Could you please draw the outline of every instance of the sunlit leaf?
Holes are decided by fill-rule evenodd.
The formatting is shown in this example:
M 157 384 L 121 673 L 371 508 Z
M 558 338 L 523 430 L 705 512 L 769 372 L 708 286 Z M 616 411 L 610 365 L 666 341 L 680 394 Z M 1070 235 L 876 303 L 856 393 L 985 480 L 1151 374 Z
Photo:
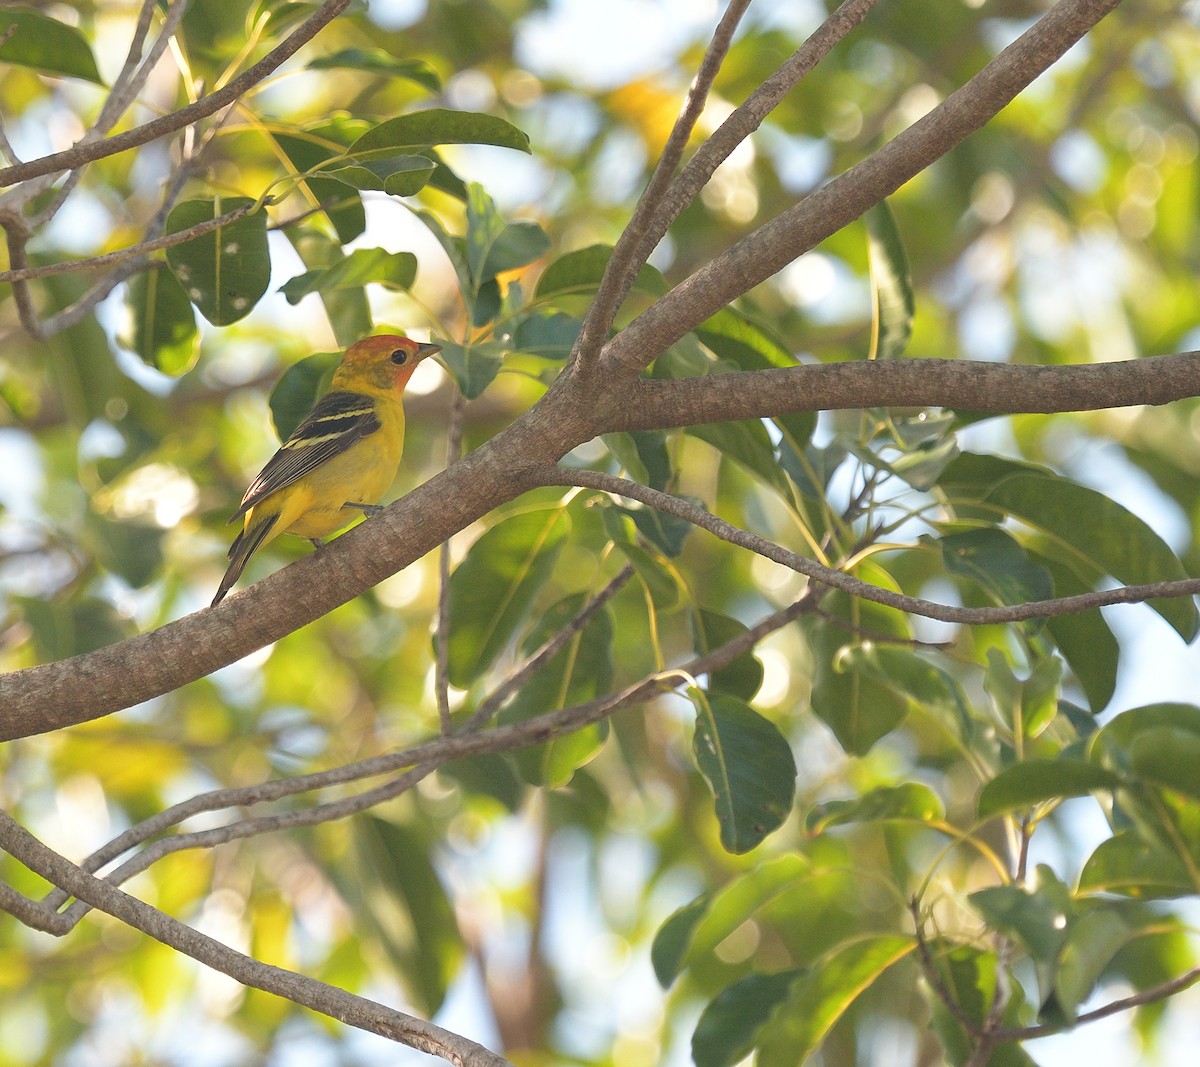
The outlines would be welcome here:
M 129 283 L 128 304 L 133 319 L 133 334 L 129 345 L 144 362 L 169 375 L 178 376 L 191 369 L 199 354 L 199 334 L 192 305 L 171 271 L 163 264 L 159 263 L 135 276 Z
M 493 115 L 442 109 L 427 109 L 382 122 L 356 140 L 349 148 L 351 156 L 362 156 L 368 153 L 387 152 L 393 149 L 450 144 L 484 144 L 510 148 L 528 153 L 530 149 L 528 136 L 505 120 Z
M 863 822 L 900 820 L 924 822 L 943 819 L 946 813 L 941 799 L 927 786 L 913 781 L 896 786 L 880 787 L 852 800 L 828 801 L 813 808 L 805 819 L 805 830 L 812 835 L 822 833 L 832 827 Z
M 167 249 L 167 259 L 185 293 L 205 318 L 218 327 L 228 325 L 248 315 L 266 291 L 270 275 L 270 261 L 266 230 L 267 218 L 264 211 L 256 211 L 225 224 L 212 231 Z M 184 201 L 174 206 L 167 219 L 166 232 L 172 235 L 254 203 L 248 198 L 234 197 Z
M 534 292 L 534 298 L 539 301 L 570 295 L 591 293 L 598 288 L 613 251 L 610 245 L 596 244 L 564 254 L 550 263 L 540 277 Z M 644 265 L 638 273 L 633 283 L 633 290 L 654 296 L 663 295 L 668 287 L 660 272 L 652 266 Z
M 486 342 L 465 346 L 452 342 L 442 341 L 441 360 L 454 379 L 465 399 L 474 399 L 482 394 L 495 378 L 503 366 L 503 348 L 496 343 Z
M 16 6 L 0 7 L 0 63 L 10 63 L 34 68 L 45 73 L 78 78 L 103 85 L 89 42 L 79 30 L 32 8 Z
M 881 935 L 866 937 L 839 945 L 815 964 L 805 977 L 792 985 L 788 995 L 760 1032 L 756 1062 L 761 1067 L 799 1067 L 822 1043 L 831 1028 L 860 995 L 875 982 L 884 971 L 914 950 L 915 942 L 911 937 Z
M 321 172 L 355 189 L 380 191 L 397 196 L 412 196 L 428 183 L 437 165 L 434 161 L 422 155 L 407 154 L 378 158 L 373 158 L 326 169 Z
M 406 290 L 411 287 L 416 277 L 417 263 L 415 256 L 407 252 L 389 253 L 383 248 L 357 249 L 330 267 L 309 271 L 286 282 L 279 288 L 290 304 L 296 304 L 305 296 L 315 292 L 324 293 L 357 288 L 369 283 L 381 283 L 385 288 Z
M 1087 761 L 1059 756 L 1053 759 L 1026 759 L 1004 769 L 984 786 L 977 801 L 979 818 L 989 818 L 1006 811 L 1028 808 L 1051 801 L 1087 795 L 1093 791 L 1114 789 L 1120 780 L 1112 773 Z
M 703 1010 L 694 1031 L 691 1044 L 693 1061 L 696 1067 L 734 1067 L 753 1050 L 756 1035 L 776 1007 L 786 999 L 794 983 L 805 976 L 805 970 L 797 968 L 773 973 L 752 973 L 723 990 Z

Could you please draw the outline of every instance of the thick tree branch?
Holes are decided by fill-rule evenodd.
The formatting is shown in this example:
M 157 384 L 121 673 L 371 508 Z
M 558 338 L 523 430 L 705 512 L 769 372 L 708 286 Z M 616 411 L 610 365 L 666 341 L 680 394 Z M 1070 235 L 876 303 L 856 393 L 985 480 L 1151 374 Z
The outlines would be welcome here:
M 983 126 L 1118 5 L 1119 0 L 1062 0 L 971 80 L 876 152 L 720 254 L 642 314 L 605 346 L 603 361 L 610 369 L 629 374 L 642 368 L 691 329 L 860 216 Z
M 174 132 L 213 114 L 232 103 L 274 71 L 349 6 L 351 0 L 328 0 L 311 16 L 262 59 L 219 90 L 201 98 L 191 105 L 109 138 L 78 144 L 71 148 L 20 164 L 0 169 L 0 187 L 9 186 L 34 178 L 79 167 L 87 163 L 135 148 Z
M 243 985 L 271 993 L 355 1027 L 442 1058 L 461 1067 L 511 1067 L 508 1061 L 474 1042 L 429 1023 L 295 972 L 257 961 L 192 928 L 78 868 L 23 829 L 6 812 L 0 811 L 0 847 L 33 871 L 82 900 L 184 954 L 231 977 Z M 10 893 L 0 894 L 0 908 L 12 903 Z
M 938 359 L 844 362 L 679 379 L 640 379 L 621 399 L 608 421 L 608 429 L 643 430 L 816 411 L 881 407 L 937 407 L 998 414 L 1051 413 L 1163 404 L 1200 395 L 1200 351 L 1126 361 L 1068 366 L 1041 366 Z

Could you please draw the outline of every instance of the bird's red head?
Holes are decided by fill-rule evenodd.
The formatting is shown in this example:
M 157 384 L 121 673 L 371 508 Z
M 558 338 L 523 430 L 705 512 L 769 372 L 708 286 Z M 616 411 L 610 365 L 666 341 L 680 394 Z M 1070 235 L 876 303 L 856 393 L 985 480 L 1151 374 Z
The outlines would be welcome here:
M 421 343 L 399 335 L 375 335 L 360 340 L 347 349 L 334 375 L 331 388 L 372 386 L 374 390 L 391 393 L 402 393 L 419 361 L 440 351 L 442 346 L 430 343 Z

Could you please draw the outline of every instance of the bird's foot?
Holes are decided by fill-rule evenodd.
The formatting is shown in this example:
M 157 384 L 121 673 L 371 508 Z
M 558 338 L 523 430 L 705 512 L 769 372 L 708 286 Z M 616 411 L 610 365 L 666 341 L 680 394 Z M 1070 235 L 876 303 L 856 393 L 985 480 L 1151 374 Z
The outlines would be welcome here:
M 348 501 L 344 503 L 343 507 L 361 510 L 366 516 L 371 517 L 378 515 L 384 510 L 383 506 L 376 504 L 368 504 Z

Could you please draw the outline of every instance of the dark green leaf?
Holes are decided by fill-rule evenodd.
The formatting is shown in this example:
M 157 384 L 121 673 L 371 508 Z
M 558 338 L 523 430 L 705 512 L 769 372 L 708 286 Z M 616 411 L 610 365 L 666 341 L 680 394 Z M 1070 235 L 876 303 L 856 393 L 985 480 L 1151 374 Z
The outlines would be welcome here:
M 768 974 L 758 973 L 749 975 L 723 990 L 705 1007 L 698 1021 L 691 1043 L 693 1061 L 697 1067 L 734 1067 L 753 1050 L 756 1035 L 776 1007 L 786 999 L 794 983 L 806 974 L 802 968 Z
M 371 332 L 372 322 L 370 310 L 365 291 L 359 287 L 347 289 L 333 289 L 319 293 L 337 341 L 342 347 L 347 347 Z M 345 258 L 340 245 L 316 230 L 288 228 L 285 232 L 305 266 L 311 269 L 334 267 Z
M 881 738 L 897 726 L 907 714 L 909 702 L 906 696 L 856 669 L 853 651 L 859 643 L 847 628 L 823 619 L 813 623 L 809 631 L 809 641 L 814 664 L 814 675 L 811 699 L 814 712 L 831 728 L 844 749 L 854 755 L 863 755 Z M 827 615 L 844 618 L 852 627 L 869 632 L 903 638 L 910 637 L 908 621 L 902 613 L 871 602 L 852 600 L 840 592 L 826 597 L 823 602 Z M 886 586 L 891 584 L 884 573 L 873 569 L 866 579 Z
M 273 424 L 280 441 L 288 438 L 326 389 L 333 371 L 340 359 L 340 353 L 320 353 L 305 358 L 287 369 L 271 392 L 269 403 Z
M 941 799 L 928 787 L 919 783 L 911 782 L 891 787 L 879 787 L 853 800 L 824 802 L 810 811 L 805 821 L 806 831 L 810 834 L 819 834 L 834 826 L 865 822 L 902 820 L 925 822 L 944 819 L 945 811 Z
M 612 254 L 612 246 L 598 244 L 567 253 L 552 262 L 541 275 L 534 292 L 534 298 L 539 301 L 568 295 L 593 292 L 597 289 Z M 641 268 L 633 284 L 633 290 L 656 296 L 666 293 L 667 285 L 660 272 L 647 264 Z
M 417 267 L 416 257 L 410 253 L 389 253 L 383 248 L 357 249 L 331 266 L 309 271 L 286 282 L 280 289 L 290 304 L 297 304 L 304 296 L 317 292 L 323 293 L 360 288 L 367 283 L 381 283 L 385 288 L 405 290 L 411 287 L 415 279 Z
M 169 375 L 178 376 L 190 370 L 199 354 L 199 333 L 191 303 L 166 264 L 156 263 L 129 281 L 128 304 L 133 323 L 133 334 L 129 346 L 145 363 Z
M 324 170 L 320 172 L 358 190 L 382 191 L 394 196 L 411 196 L 421 190 L 429 181 L 437 165 L 434 161 L 422 155 L 407 154 L 378 158 L 366 159 Z
M 167 249 L 168 262 L 188 297 L 206 319 L 218 326 L 230 325 L 247 315 L 266 291 L 270 275 L 270 262 L 266 230 L 267 214 L 260 210 L 241 217 L 210 232 Z M 254 202 L 247 198 L 236 197 L 185 201 L 175 205 L 168 217 L 165 231 L 174 234 Z
M 272 133 L 273 137 L 292 165 L 295 174 L 316 171 L 333 156 L 340 154 L 344 146 L 366 131 L 367 123 L 340 115 L 336 115 L 318 125 L 296 129 L 292 134 Z M 325 215 L 333 226 L 339 241 L 349 243 L 365 231 L 365 212 L 360 195 L 342 182 L 314 174 L 303 179 L 302 185 L 307 188 L 313 201 L 322 205 Z
M 668 557 L 675 557 L 679 555 L 686 539 L 694 527 L 688 521 L 650 507 L 628 507 L 613 505 L 616 510 L 629 516 L 642 536 Z M 683 497 L 691 503 L 701 503 L 695 498 Z
M 780 445 L 780 462 L 801 493 L 808 497 L 819 499 L 823 498 L 833 475 L 849 454 L 843 446 L 835 442 L 820 448 L 809 445 L 801 451 L 796 450 L 786 438 Z
M 1054 986 L 1055 1005 L 1066 1024 L 1073 1025 L 1077 1018 L 1079 1005 L 1090 996 L 1101 976 L 1115 955 L 1133 936 L 1133 932 L 1124 920 L 1111 908 L 1103 907 L 1086 912 L 1072 925 L 1061 953 Z
M 448 658 L 451 684 L 463 689 L 482 676 L 517 635 L 537 594 L 545 584 L 571 524 L 563 508 L 534 508 L 499 521 L 476 541 L 451 576 L 449 591 L 449 627 Z
M 913 950 L 915 943 L 911 937 L 878 934 L 839 945 L 811 968 L 807 976 L 792 985 L 788 996 L 761 1031 L 756 1064 L 760 1067 L 799 1067 L 823 1042 L 830 1029 L 859 996 L 888 968 Z
M 738 463 L 751 473 L 776 490 L 786 500 L 791 500 L 791 492 L 765 426 L 758 420 L 742 420 L 731 422 L 699 424 L 687 427 L 685 432 L 704 441 Z
M 656 612 L 669 612 L 679 607 L 685 593 L 680 577 L 664 558 L 641 546 L 619 538 L 614 538 L 614 543 L 633 567 L 637 577 L 649 596 Z M 613 513 L 621 514 L 624 509 L 606 509 L 606 514 Z M 609 524 L 610 535 L 614 532 Z
M 101 563 L 111 572 L 118 575 L 135 588 L 142 588 L 158 576 L 163 559 L 163 530 L 156 526 L 130 521 L 116 522 L 89 516 L 89 531 L 94 541 L 94 550 Z
M 435 94 L 441 91 L 441 81 L 436 72 L 425 61 L 413 59 L 400 59 L 380 49 L 352 49 L 343 50 L 310 61 L 307 66 L 312 70 L 346 68 L 368 73 L 379 74 L 406 79 L 415 82 Z
M 129 621 L 121 617 L 110 602 L 92 598 L 82 598 L 71 602 L 15 597 L 9 601 L 14 610 L 19 610 L 41 661 L 48 662 L 62 660 L 115 643 L 131 635 L 133 629 Z
M 1026 888 L 1014 885 L 994 886 L 971 893 L 968 898 L 972 907 L 983 917 L 992 930 L 1013 935 L 1021 941 L 1037 963 L 1053 963 L 1065 942 L 1072 909 L 1069 890 L 1044 866 L 1040 866 L 1034 887 Z
M 34 68 L 46 73 L 78 78 L 102 85 L 94 57 L 86 38 L 79 30 L 31 8 L 7 6 L 0 9 L 0 61 Z
M 1006 768 L 984 786 L 978 798 L 978 814 L 981 819 L 990 818 L 1005 811 L 1028 808 L 1047 802 L 1086 795 L 1094 791 L 1115 789 L 1120 781 L 1114 774 L 1085 760 L 1059 756 L 1053 759 L 1027 759 Z
M 497 344 L 490 342 L 479 343 L 468 346 L 442 341 L 441 361 L 454 378 L 465 399 L 474 399 L 481 395 L 496 377 L 503 365 L 503 348 Z
M 1099 712 L 1109 703 L 1115 690 L 1120 648 L 1112 631 L 1099 609 L 1051 617 L 1046 620 L 1046 626 L 1083 690 L 1092 712 Z M 1036 554 L 1031 556 L 1038 566 L 1045 567 L 1052 576 L 1055 596 L 1069 596 L 1087 592 L 1088 588 L 1071 568 L 1052 558 Z
M 581 320 L 561 312 L 538 312 L 529 316 L 518 325 L 513 340 L 513 347 L 518 351 L 548 359 L 562 360 L 568 357 L 580 331 Z
M 911 335 L 915 304 L 908 258 L 894 216 L 885 199 L 877 203 L 864 214 L 868 236 L 868 258 L 872 285 L 873 315 L 870 359 L 894 359 L 903 355 Z
M 1200 799 L 1200 734 L 1184 729 L 1167 726 L 1154 726 L 1141 731 L 1134 737 L 1129 750 L 1130 764 L 1135 775 L 1154 784 L 1179 792 L 1194 801 Z
M 697 925 L 708 911 L 709 897 L 704 895 L 679 908 L 669 916 L 656 933 L 651 948 L 651 962 L 660 985 L 665 989 L 669 988 L 684 967 Z
M 721 694 L 707 695 L 698 690 L 689 691 L 698 714 L 692 752 L 713 793 L 723 848 L 738 855 L 752 849 L 786 820 L 794 800 L 796 769 L 790 746 L 777 727 L 740 700 Z
M 1085 863 L 1079 879 L 1079 891 L 1084 892 L 1110 892 L 1143 899 L 1167 899 L 1194 895 L 1198 888 L 1186 866 L 1175 856 L 1146 842 L 1138 833 L 1128 830 L 1119 832 L 1099 845 Z
M 761 686 L 764 674 L 762 664 L 751 650 L 747 650 L 726 666 L 710 673 L 708 687 L 711 691 L 724 693 L 742 700 L 751 701 Z M 693 611 L 691 617 L 694 638 L 698 654 L 704 655 L 746 633 L 747 627 L 737 619 L 701 608 Z
M 349 147 L 351 156 L 362 156 L 368 153 L 387 153 L 395 149 L 452 144 L 486 144 L 509 148 L 528 153 L 530 149 L 527 135 L 498 116 L 442 109 L 428 109 L 385 121 L 364 134 Z
M 659 431 L 633 431 L 604 434 L 602 439 L 631 479 L 649 487 L 664 491 L 668 489 L 672 480 L 672 469 L 664 432 Z

